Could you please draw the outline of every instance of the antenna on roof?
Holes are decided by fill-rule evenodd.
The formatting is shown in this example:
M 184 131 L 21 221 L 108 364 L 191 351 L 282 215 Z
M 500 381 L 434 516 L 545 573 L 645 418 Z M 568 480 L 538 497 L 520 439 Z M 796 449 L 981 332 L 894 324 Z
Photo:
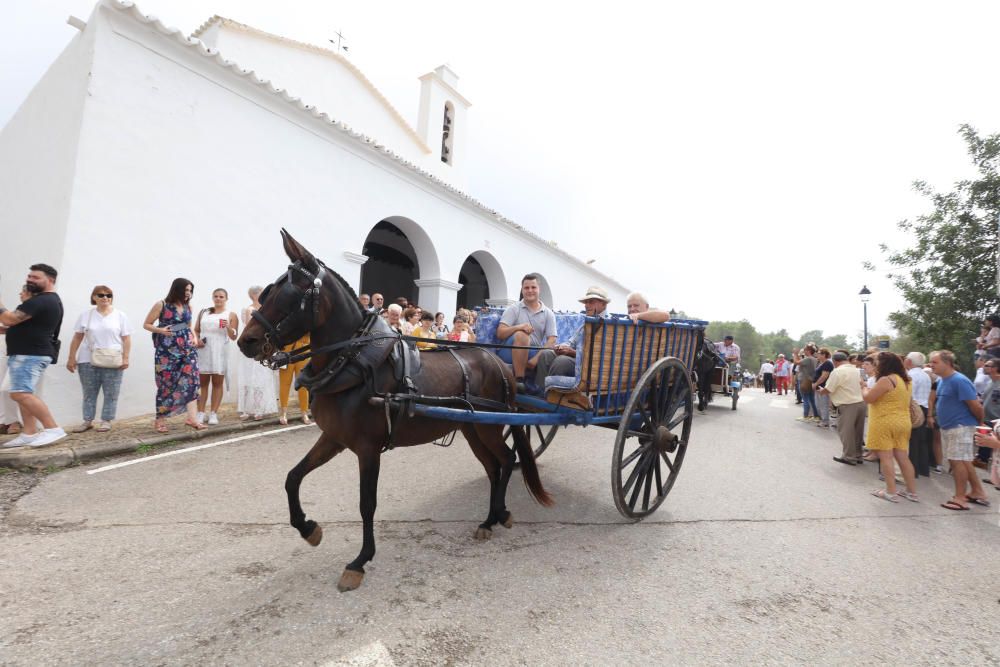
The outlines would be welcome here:
M 334 33 L 336 36 L 336 40 L 330 38 L 328 41 L 335 46 L 337 52 L 341 52 L 347 53 L 349 49 L 346 43 L 346 39 L 340 30 Z

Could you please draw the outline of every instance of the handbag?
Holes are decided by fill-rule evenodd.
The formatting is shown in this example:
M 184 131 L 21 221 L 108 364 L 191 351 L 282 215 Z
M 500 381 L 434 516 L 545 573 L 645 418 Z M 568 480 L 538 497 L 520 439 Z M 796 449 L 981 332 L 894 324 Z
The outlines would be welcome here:
M 108 368 L 115 369 L 120 368 L 123 364 L 123 351 L 119 348 L 99 348 L 95 347 L 92 336 L 90 334 L 90 323 L 92 319 L 94 311 L 92 310 L 88 319 L 88 326 L 86 331 L 88 340 L 88 344 L 91 348 L 91 365 L 98 368 Z
M 915 400 L 911 399 L 909 403 L 909 411 L 911 426 L 914 429 L 922 427 L 925 422 L 925 416 L 922 408 Z
M 800 380 L 800 392 L 806 394 L 813 392 L 813 385 L 812 380 L 808 379 Z

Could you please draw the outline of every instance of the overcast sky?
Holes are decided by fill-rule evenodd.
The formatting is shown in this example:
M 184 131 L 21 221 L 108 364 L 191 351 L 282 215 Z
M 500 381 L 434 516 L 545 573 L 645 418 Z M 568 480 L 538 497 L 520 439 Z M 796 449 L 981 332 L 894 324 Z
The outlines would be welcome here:
M 646 291 L 655 305 L 714 320 L 749 319 L 761 332 L 786 328 L 794 337 L 809 329 L 859 336 L 863 312 L 857 293 L 865 283 L 872 291 L 869 333 L 889 332 L 886 314 L 903 304 L 887 279 L 878 243 L 905 244 L 895 222 L 928 210 L 926 202 L 912 193 L 911 182 L 920 178 L 944 189 L 972 172 L 957 127 L 967 121 L 984 133 L 1000 132 L 1000 87 L 995 85 L 1000 2 L 830 2 L 607 3 L 585 11 L 579 3 L 338 2 L 314 0 L 143 0 L 138 7 L 189 33 L 213 13 L 281 35 L 323 45 L 340 29 L 346 37 L 352 59 L 415 127 L 419 89 L 418 76 L 445 62 L 460 76 L 459 89 L 470 101 L 470 194 L 631 287 Z M 0 126 L 7 120 L 76 31 L 64 22 L 70 13 L 86 20 L 95 4 L 87 0 L 36 0 L 7 3 L 0 29 Z M 861 268 L 866 259 L 880 268 L 874 275 Z

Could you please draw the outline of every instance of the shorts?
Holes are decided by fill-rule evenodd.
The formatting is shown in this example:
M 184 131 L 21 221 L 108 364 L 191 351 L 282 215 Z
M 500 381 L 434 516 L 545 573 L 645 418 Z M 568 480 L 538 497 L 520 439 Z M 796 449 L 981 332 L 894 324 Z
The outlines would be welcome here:
M 974 457 L 974 440 L 975 426 L 960 426 L 952 428 L 941 428 L 941 435 L 944 457 L 949 460 L 960 461 L 972 461 Z
M 23 393 L 34 394 L 37 386 L 44 372 L 51 362 L 51 358 L 47 356 L 21 355 L 13 355 L 8 357 L 8 372 L 10 380 L 9 392 L 14 393 Z

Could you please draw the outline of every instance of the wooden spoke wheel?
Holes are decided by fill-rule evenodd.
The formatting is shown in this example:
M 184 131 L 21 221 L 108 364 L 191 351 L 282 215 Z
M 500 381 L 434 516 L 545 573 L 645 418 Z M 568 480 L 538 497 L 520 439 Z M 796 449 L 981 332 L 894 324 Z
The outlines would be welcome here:
M 536 459 L 540 457 L 543 452 L 555 437 L 560 425 L 525 425 L 525 430 Z M 506 445 L 513 448 L 514 445 L 511 427 L 507 426 L 504 431 L 504 441 Z
M 688 371 L 679 359 L 667 357 L 659 360 L 643 374 L 628 401 L 618 429 L 612 460 L 612 492 L 615 504 L 620 513 L 627 518 L 638 520 L 654 512 L 667 496 L 678 476 L 688 444 L 694 412 L 693 389 Z

